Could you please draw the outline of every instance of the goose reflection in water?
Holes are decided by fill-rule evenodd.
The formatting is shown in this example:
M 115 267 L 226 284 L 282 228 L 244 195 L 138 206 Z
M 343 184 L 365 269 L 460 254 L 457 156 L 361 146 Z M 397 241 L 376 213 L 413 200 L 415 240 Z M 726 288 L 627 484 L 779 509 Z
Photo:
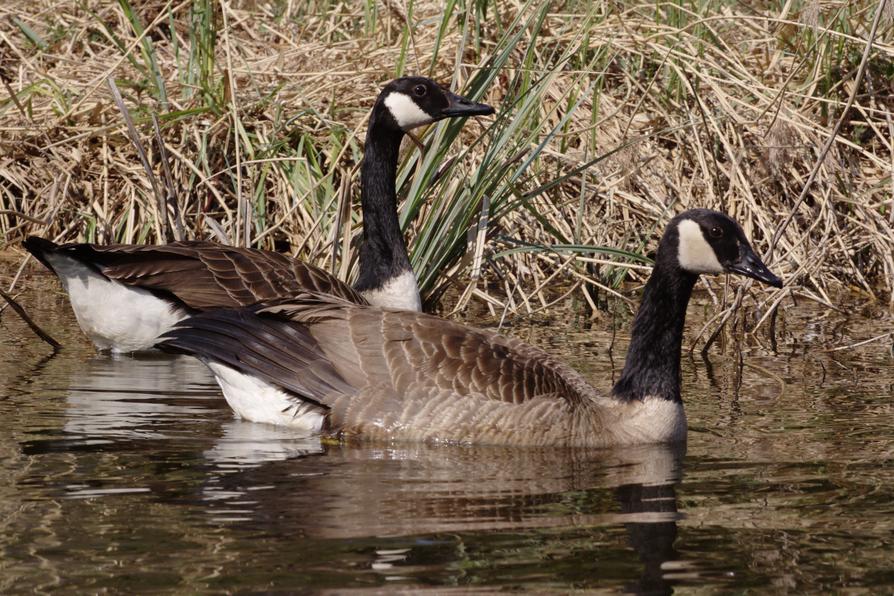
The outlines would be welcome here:
M 546 550 L 567 551 L 568 532 L 591 536 L 590 549 L 609 528 L 624 528 L 629 544 L 642 565 L 640 581 L 626 588 L 637 592 L 662 593 L 670 591 L 673 578 L 697 571 L 674 552 L 679 515 L 674 491 L 681 478 L 684 446 L 657 445 L 614 450 L 522 449 L 479 446 L 400 444 L 323 445 L 318 435 L 302 436 L 290 430 L 231 418 L 204 366 L 192 359 L 143 356 L 139 358 L 94 358 L 71 376 L 64 430 L 67 435 L 111 452 L 141 445 L 140 450 L 165 446 L 165 457 L 172 457 L 172 437 L 175 449 L 192 452 L 175 456 L 206 463 L 178 481 L 190 484 L 179 488 L 195 495 L 212 523 L 296 539 L 353 540 L 373 538 L 386 541 L 369 562 L 373 571 L 390 576 L 408 571 L 403 562 L 414 557 L 413 550 L 430 548 L 431 540 L 463 541 L 465 537 L 536 530 Z M 633 559 L 618 562 L 616 548 L 607 564 L 629 566 Z M 461 543 L 456 545 L 455 557 L 468 557 Z M 389 540 L 398 540 L 404 548 L 388 548 Z M 165 479 L 155 478 L 150 487 Z
M 276 427 L 238 422 L 229 431 L 256 429 L 251 440 L 266 448 L 254 450 L 254 456 L 268 459 L 263 465 L 249 463 L 243 450 L 236 466 L 233 457 L 223 458 L 217 446 L 205 454 L 218 460 L 218 473 L 210 475 L 202 493 L 218 522 L 243 522 L 252 533 L 284 533 L 303 538 L 350 541 L 373 537 L 383 540 L 370 566 L 394 580 L 403 573 L 426 572 L 404 562 L 420 558 L 439 541 L 454 545 L 454 556 L 462 561 L 467 557 L 464 537 L 536 533 L 543 549 L 569 556 L 570 551 L 593 548 L 610 528 L 624 528 L 630 546 L 642 565 L 640 580 L 627 588 L 640 593 L 669 593 L 673 577 L 699 572 L 690 562 L 679 561 L 673 546 L 677 536 L 676 486 L 680 482 L 684 448 L 661 445 L 615 451 L 547 450 L 398 444 L 324 447 L 325 456 L 273 462 Z M 611 547 L 612 558 L 599 566 L 618 563 L 617 547 Z M 271 434 L 264 440 L 257 429 L 268 429 Z M 619 562 L 629 570 L 632 558 Z M 294 446 L 285 445 L 281 453 L 285 456 Z M 564 544 L 574 534 L 572 545 Z
M 85 440 L 115 440 L 163 438 L 167 431 L 181 431 L 210 411 L 216 411 L 219 399 L 215 384 L 205 368 L 187 358 L 172 358 L 164 354 L 147 353 L 137 356 L 97 356 L 89 359 L 71 373 L 67 401 L 65 432 Z

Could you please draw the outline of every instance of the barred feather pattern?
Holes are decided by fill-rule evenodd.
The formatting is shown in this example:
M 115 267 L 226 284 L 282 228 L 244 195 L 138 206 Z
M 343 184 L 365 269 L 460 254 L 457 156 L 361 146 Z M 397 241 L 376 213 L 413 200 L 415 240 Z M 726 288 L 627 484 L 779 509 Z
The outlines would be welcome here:
M 289 297 L 308 290 L 333 295 L 362 305 L 367 301 L 347 284 L 320 268 L 278 253 L 258 249 L 234 247 L 205 241 L 186 241 L 160 245 L 116 245 L 64 244 L 55 248 L 57 252 L 93 266 L 109 279 L 170 296 L 192 310 L 239 307 Z
M 623 403 L 600 394 L 577 372 L 541 350 L 519 340 L 419 313 L 364 307 L 333 297 L 305 293 L 284 302 L 235 311 L 210 311 L 185 320 L 163 337 L 161 348 L 189 353 L 224 364 L 291 392 L 297 399 L 327 407 L 327 431 L 341 438 L 510 445 L 609 446 L 666 440 L 665 434 L 679 435 L 678 404 L 654 404 L 660 408 L 671 408 L 674 424 L 657 430 L 659 439 L 650 438 L 656 429 L 637 426 L 637 413 L 645 403 Z

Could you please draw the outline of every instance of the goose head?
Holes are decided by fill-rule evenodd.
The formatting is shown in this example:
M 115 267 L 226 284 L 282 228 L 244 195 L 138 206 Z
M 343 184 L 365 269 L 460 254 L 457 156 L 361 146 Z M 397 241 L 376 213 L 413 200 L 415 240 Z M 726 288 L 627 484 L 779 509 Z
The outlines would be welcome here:
M 466 98 L 451 92 L 432 80 L 424 77 L 404 77 L 391 81 L 381 92 L 374 108 L 374 118 L 393 129 L 403 132 L 441 120 L 449 118 L 489 115 L 494 113 L 494 108 L 486 104 L 474 102 Z
M 659 249 L 660 257 L 675 259 L 678 268 L 691 274 L 708 274 L 731 273 L 752 278 L 775 287 L 782 287 L 782 280 L 770 271 L 754 251 L 747 239 L 740 225 L 730 217 L 722 213 L 705 209 L 693 209 L 682 213 L 672 220 L 661 244 L 666 250 Z

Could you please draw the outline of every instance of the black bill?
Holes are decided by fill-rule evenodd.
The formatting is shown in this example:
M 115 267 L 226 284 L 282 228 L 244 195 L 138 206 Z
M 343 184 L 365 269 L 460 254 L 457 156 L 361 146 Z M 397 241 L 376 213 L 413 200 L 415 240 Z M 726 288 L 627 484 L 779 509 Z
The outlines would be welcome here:
M 726 267 L 728 271 L 740 274 L 757 280 L 772 286 L 779 288 L 783 287 L 783 282 L 779 277 L 772 273 L 756 254 L 750 246 L 742 245 L 740 248 L 741 255 L 737 261 Z
M 496 112 L 493 107 L 486 104 L 474 102 L 463 97 L 447 91 L 448 105 L 445 109 L 441 111 L 440 118 L 464 117 L 490 115 Z

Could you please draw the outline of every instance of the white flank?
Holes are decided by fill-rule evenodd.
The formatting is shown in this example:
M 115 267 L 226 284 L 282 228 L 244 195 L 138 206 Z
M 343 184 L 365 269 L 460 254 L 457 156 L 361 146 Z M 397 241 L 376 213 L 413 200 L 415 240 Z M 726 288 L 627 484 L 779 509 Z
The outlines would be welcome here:
M 421 312 L 421 302 L 416 278 L 414 273 L 408 270 L 389 280 L 379 288 L 363 292 L 363 295 L 371 305 L 384 308 Z
M 391 113 L 398 125 L 405 131 L 423 125 L 428 124 L 432 122 L 432 117 L 420 108 L 411 97 L 403 93 L 397 92 L 392 92 L 385 98 L 384 103 Z
M 625 445 L 676 442 L 685 440 L 687 433 L 687 422 L 685 413 L 682 403 L 672 401 L 661 398 L 647 397 L 642 401 L 636 400 L 629 402 L 617 402 L 616 406 L 619 410 L 619 419 L 612 428 L 618 439 L 618 444 Z
M 678 249 L 678 260 L 682 268 L 692 273 L 722 273 L 724 269 L 718 260 L 713 249 L 705 239 L 700 226 L 695 221 L 684 219 L 678 223 L 679 244 Z
M 169 330 L 189 313 L 145 290 L 125 285 L 107 278 L 72 258 L 56 254 L 47 254 L 46 259 L 52 266 L 69 296 L 71 305 L 80 326 L 100 350 L 107 350 L 124 353 L 151 349 L 160 335 Z
M 317 432 L 321 431 L 326 413 L 319 407 L 313 404 L 301 402 L 284 391 L 270 384 L 220 363 L 205 361 L 207 365 L 214 375 L 228 403 L 237 415 L 245 420 L 302 429 Z

